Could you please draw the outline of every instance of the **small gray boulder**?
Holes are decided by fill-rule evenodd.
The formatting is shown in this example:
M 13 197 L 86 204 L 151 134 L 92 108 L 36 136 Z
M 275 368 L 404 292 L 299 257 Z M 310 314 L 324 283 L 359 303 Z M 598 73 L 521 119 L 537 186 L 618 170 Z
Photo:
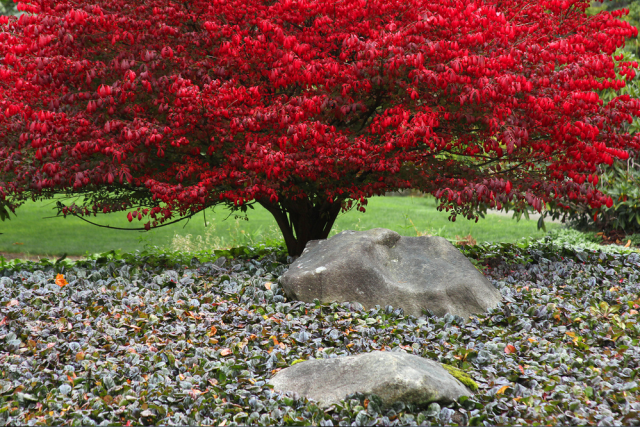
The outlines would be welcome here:
M 472 396 L 471 392 L 438 363 L 421 357 L 401 352 L 388 352 L 376 351 L 371 353 L 327 359 L 310 360 L 296 364 L 277 373 L 270 381 L 276 391 L 292 391 L 318 402 L 319 407 L 327 407 L 338 402 L 353 393 L 374 394 L 381 398 L 383 407 L 387 407 L 398 401 L 420 405 L 424 405 L 433 402 L 449 403 L 463 396 Z
M 360 302 L 367 310 L 377 305 L 384 306 L 402 307 L 405 313 L 420 317 L 426 308 L 439 317 L 449 313 L 466 318 L 475 313 L 481 313 L 501 303 L 501 294 L 473 265 L 461 252 L 445 239 L 438 236 L 404 237 L 391 230 L 378 228 L 362 232 L 344 231 L 327 240 L 317 240 L 309 242 L 303 253 L 280 279 L 284 291 L 290 299 L 312 302 L 316 299 L 323 303 L 336 302 Z

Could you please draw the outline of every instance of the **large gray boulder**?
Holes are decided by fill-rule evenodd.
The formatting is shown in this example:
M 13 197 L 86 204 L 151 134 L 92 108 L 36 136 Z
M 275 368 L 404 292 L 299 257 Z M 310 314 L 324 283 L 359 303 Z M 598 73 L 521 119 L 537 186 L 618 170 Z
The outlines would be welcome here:
M 276 374 L 270 381 L 276 391 L 292 391 L 318 402 L 318 406 L 327 407 L 338 402 L 353 393 L 376 394 L 382 399 L 383 408 L 399 401 L 421 405 L 436 402 L 448 403 L 456 400 L 462 396 L 472 396 L 471 392 L 438 363 L 421 357 L 401 352 L 388 352 L 376 351 L 371 353 L 328 359 L 308 360 L 284 369 Z
M 391 230 L 377 228 L 366 231 L 344 231 L 327 240 L 316 240 L 308 243 L 303 253 L 280 279 L 284 291 L 290 299 L 311 302 L 316 298 L 323 303 L 334 302 L 360 302 L 367 310 L 377 305 L 384 306 L 402 307 L 405 313 L 419 317 L 426 308 L 439 317 L 449 313 L 466 318 L 474 313 L 481 313 L 501 302 L 501 294 L 471 263 L 464 255 L 445 239 L 438 236 L 404 237 Z

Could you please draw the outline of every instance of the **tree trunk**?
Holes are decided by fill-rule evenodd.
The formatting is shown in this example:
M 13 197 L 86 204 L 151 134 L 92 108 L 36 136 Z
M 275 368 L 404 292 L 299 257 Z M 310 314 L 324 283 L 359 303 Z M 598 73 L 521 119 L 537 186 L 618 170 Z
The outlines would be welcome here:
M 310 240 L 326 239 L 342 207 L 342 199 L 331 203 L 327 201 L 315 203 L 307 198 L 293 200 L 283 200 L 273 204 L 267 199 L 259 199 L 258 202 L 273 215 L 282 233 L 290 256 L 300 256 L 306 245 Z

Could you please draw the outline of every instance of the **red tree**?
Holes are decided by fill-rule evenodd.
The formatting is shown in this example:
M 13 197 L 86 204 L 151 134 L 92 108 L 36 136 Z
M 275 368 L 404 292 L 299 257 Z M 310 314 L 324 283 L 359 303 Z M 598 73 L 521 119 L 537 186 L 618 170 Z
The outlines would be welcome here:
M 27 198 L 47 198 L 57 194 L 86 196 L 84 205 L 62 206 L 62 213 L 82 215 L 127 210 L 129 219 L 144 220 L 147 229 L 219 204 L 241 210 L 257 202 L 274 215 L 291 255 L 300 254 L 308 240 L 326 238 L 338 213 L 353 206 L 363 210 L 369 196 L 412 187 L 436 196 L 451 214 L 474 218 L 486 206 L 542 209 L 545 202 L 566 200 L 598 206 L 612 202 L 594 189 L 596 165 L 628 156 L 625 150 L 639 145 L 625 130 L 626 123 L 640 113 L 640 102 L 624 95 L 605 105 L 594 91 L 625 86 L 614 71 L 633 77 L 637 63 L 615 63 L 611 54 L 638 30 L 607 12 L 588 18 L 586 0 L 122 0 L 28 0 L 19 7 L 26 15 L 0 19 L 0 202 L 12 211 Z

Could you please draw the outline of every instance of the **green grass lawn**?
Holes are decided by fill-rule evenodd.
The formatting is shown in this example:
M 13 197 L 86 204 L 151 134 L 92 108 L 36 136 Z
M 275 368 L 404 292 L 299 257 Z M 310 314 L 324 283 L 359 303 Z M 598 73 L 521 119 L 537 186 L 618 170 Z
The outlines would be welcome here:
M 210 210 L 205 213 L 209 225 L 205 228 L 204 215 L 199 215 L 190 220 L 146 232 L 112 230 L 93 226 L 73 217 L 61 218 L 46 218 L 55 215 L 54 202 L 44 201 L 24 204 L 10 221 L 0 222 L 0 252 L 23 253 L 33 255 L 59 256 L 64 253 L 71 255 L 81 255 L 118 249 L 125 251 L 143 249 L 146 245 L 170 248 L 173 240 L 175 249 L 185 249 L 196 245 L 196 236 L 209 236 L 209 245 L 234 246 L 278 238 L 279 234 L 275 222 L 265 210 L 258 206 L 248 213 L 248 221 L 236 219 L 223 209 Z M 437 212 L 434 199 L 418 197 L 374 197 L 369 202 L 366 214 L 354 211 L 340 215 L 334 227 L 333 233 L 348 229 L 368 229 L 378 227 L 388 228 L 407 236 L 415 236 L 417 232 L 435 234 L 448 238 L 471 234 L 478 242 L 489 241 L 513 242 L 523 237 L 542 237 L 544 232 L 538 231 L 535 220 L 514 221 L 510 216 L 490 215 L 476 223 L 460 218 L 454 223 L 448 221 L 446 212 Z M 119 227 L 139 227 L 143 224 L 135 220 L 130 224 L 126 218 L 126 212 L 91 217 L 92 222 Z M 547 229 L 556 228 L 559 224 L 547 224 Z M 183 238 L 174 240 L 176 234 Z

